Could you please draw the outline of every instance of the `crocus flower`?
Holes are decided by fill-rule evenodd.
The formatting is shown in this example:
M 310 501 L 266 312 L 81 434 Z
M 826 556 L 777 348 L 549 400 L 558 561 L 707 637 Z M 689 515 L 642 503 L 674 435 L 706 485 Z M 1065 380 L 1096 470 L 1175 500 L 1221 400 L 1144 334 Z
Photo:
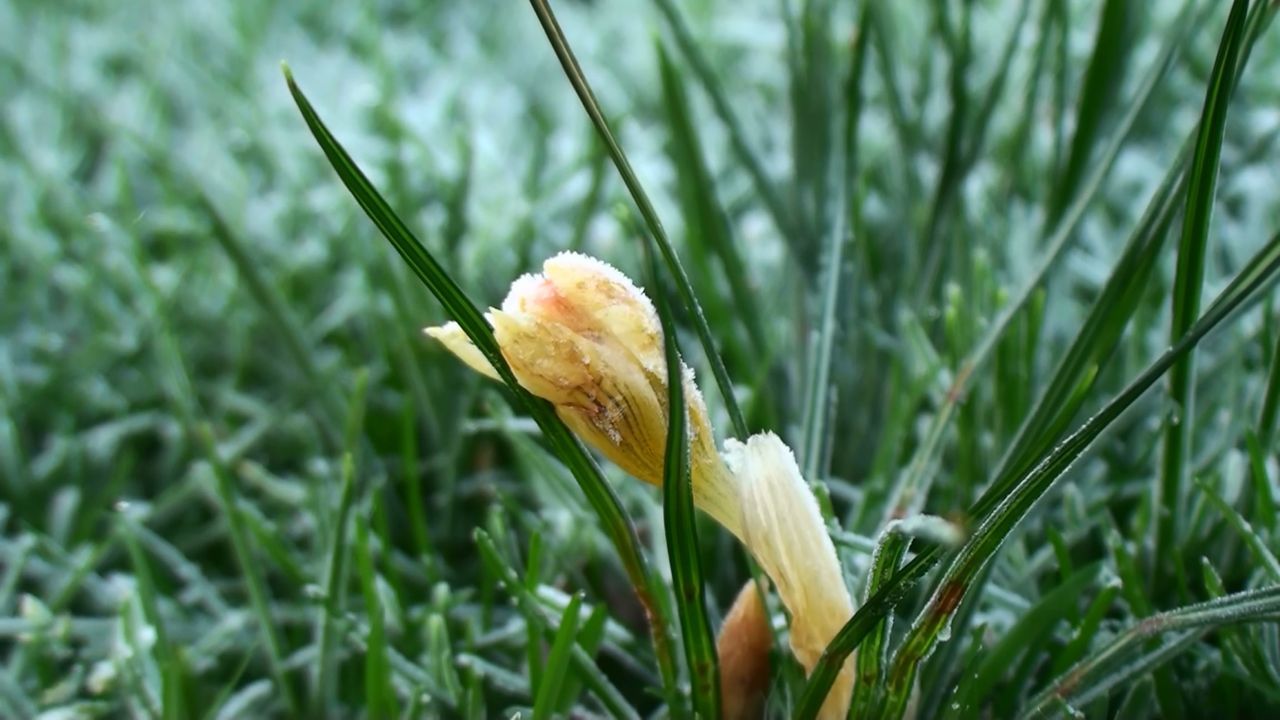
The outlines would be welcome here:
M 667 373 L 661 325 L 650 301 L 625 275 L 600 260 L 574 253 L 562 253 L 545 261 L 542 273 L 526 275 L 515 281 L 501 307 L 486 314 L 502 354 L 522 388 L 551 403 L 565 424 L 588 444 L 635 477 L 657 486 L 662 482 L 667 420 Z M 776 586 L 791 617 L 791 650 L 809 672 L 826 644 L 853 612 L 836 556 L 811 490 L 801 477 L 791 451 L 772 433 L 753 436 L 745 444 L 729 440 L 724 457 L 717 453 L 707 410 L 688 367 L 680 364 L 690 435 L 690 463 L 694 503 L 747 545 Z M 472 368 L 496 380 L 498 374 L 455 322 L 425 330 Z M 842 717 L 851 695 L 852 665 L 847 663 L 823 708 L 822 718 Z
M 565 252 L 544 261 L 542 274 L 528 274 L 515 281 L 501 307 L 486 314 L 502 353 L 519 383 L 529 392 L 550 402 L 566 425 L 582 439 L 633 476 L 656 486 L 662 483 L 667 416 L 667 372 L 661 325 L 649 298 L 624 275 L 606 263 L 582 254 Z M 690 463 L 695 503 L 729 530 L 740 535 L 740 512 L 736 496 L 730 491 L 733 481 L 716 451 L 707 410 L 689 367 L 680 366 L 690 429 Z M 425 330 L 471 367 L 496 380 L 498 374 L 455 322 Z

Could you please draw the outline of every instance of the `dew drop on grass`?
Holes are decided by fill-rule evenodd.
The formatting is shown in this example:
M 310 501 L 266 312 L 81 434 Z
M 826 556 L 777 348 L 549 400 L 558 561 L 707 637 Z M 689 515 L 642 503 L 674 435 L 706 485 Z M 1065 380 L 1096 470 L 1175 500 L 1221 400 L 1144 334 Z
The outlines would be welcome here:
M 937 640 L 939 643 L 943 642 L 947 642 L 951 639 L 952 631 L 952 619 L 953 615 L 948 615 L 948 617 L 944 624 L 939 631 L 937 635 Z

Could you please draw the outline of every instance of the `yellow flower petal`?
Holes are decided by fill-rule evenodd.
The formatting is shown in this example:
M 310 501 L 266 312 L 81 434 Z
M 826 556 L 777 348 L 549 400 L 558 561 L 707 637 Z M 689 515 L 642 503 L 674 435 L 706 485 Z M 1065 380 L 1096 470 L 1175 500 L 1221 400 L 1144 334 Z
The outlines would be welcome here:
M 666 371 L 662 329 L 654 308 L 647 296 L 624 275 L 607 263 L 582 254 L 565 252 L 544 261 L 544 274 L 566 301 L 590 317 L 597 332 L 606 332 L 631 353 L 647 371 L 665 381 Z
M 522 388 L 554 405 L 559 416 L 574 433 L 630 474 L 653 485 L 661 485 L 667 422 L 667 372 L 661 325 L 649 299 L 626 276 L 604 262 L 577 253 L 562 253 L 545 261 L 543 274 L 527 274 L 514 281 L 500 310 L 491 310 L 487 316 L 500 348 Z M 690 461 L 695 503 L 733 533 L 741 537 L 741 509 L 735 488 L 736 482 L 718 454 L 706 407 L 688 368 L 680 364 L 690 431 Z M 497 379 L 497 375 L 455 324 L 427 330 L 475 370 Z
M 721 716 L 724 720 L 754 720 L 763 717 L 770 680 L 770 667 L 769 656 L 772 645 L 772 635 L 768 613 L 761 599 L 761 592 L 754 581 L 749 580 L 741 589 L 725 618 L 717 639 L 717 647 L 722 705 Z
M 453 354 L 474 370 L 494 380 L 500 380 L 497 372 L 456 322 L 450 322 L 442 326 L 425 328 L 423 332 L 439 341 Z
M 651 484 L 661 484 L 666 414 L 664 398 L 658 397 L 640 368 L 623 357 L 621 349 L 595 343 L 565 325 L 549 321 L 538 315 L 493 311 L 490 316 L 501 349 L 521 385 L 534 394 L 551 402 L 560 416 L 573 431 L 629 473 Z
M 791 617 L 790 642 L 793 654 L 810 673 L 826 646 L 854 612 L 835 551 L 812 492 L 803 479 L 791 451 L 775 434 L 765 433 L 750 437 L 746 444 L 731 440 L 726 442 L 725 459 L 738 484 L 742 506 L 743 540 L 774 584 Z M 819 715 L 823 718 L 844 718 L 850 701 L 853 681 L 853 657 L 848 658 Z

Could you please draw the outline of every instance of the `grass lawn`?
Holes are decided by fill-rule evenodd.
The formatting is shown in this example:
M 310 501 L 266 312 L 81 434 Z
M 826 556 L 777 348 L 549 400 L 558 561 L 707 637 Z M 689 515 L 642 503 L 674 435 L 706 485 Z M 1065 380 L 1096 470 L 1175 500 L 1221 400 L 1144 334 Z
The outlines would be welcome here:
M 695 371 L 716 445 L 770 430 L 789 446 L 820 515 L 783 522 L 829 535 L 855 613 L 815 665 L 794 656 L 787 640 L 803 623 L 776 576 L 763 596 L 773 642 L 757 715 L 813 718 L 847 655 L 857 649 L 851 718 L 1113 718 L 1280 717 L 1280 295 L 1280 41 L 1274 0 L 946 0 L 934 3 L 809 0 L 564 0 L 515 2 L 0 0 L 0 577 L 0 717 L 678 718 L 715 715 L 733 699 L 720 692 L 714 639 L 742 586 L 770 562 L 700 511 L 698 428 L 703 416 L 679 413 L 693 387 L 660 381 L 653 487 L 574 439 L 564 409 L 516 375 L 492 383 L 421 331 L 457 319 L 482 351 L 511 360 L 476 311 L 500 306 L 514 280 L 566 249 L 608 260 L 656 301 L 659 368 L 680 356 Z

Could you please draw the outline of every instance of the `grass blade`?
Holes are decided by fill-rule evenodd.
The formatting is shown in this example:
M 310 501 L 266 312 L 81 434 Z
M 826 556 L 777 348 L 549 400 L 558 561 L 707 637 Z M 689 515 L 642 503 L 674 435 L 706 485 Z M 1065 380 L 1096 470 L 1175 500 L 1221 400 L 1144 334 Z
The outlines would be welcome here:
M 650 574 L 633 527 L 616 494 L 604 479 L 595 463 L 546 402 L 532 396 L 519 385 L 502 355 L 490 327 L 478 310 L 452 278 L 419 241 L 386 202 L 321 120 L 286 67 L 284 71 L 289 89 L 310 130 L 341 179 L 368 216 L 420 279 L 431 291 L 500 375 L 504 383 L 530 413 L 560 458 L 569 468 L 591 504 L 620 557 L 634 590 L 647 611 L 656 654 L 665 677 L 674 677 L 674 659 L 665 616 L 654 599 Z
M 1242 49 L 1246 41 L 1248 0 L 1235 0 L 1229 15 L 1206 94 L 1188 182 L 1186 208 L 1179 246 L 1172 305 L 1171 338 L 1182 337 L 1198 317 L 1203 286 L 1209 226 L 1213 208 L 1227 112 Z M 1163 559 L 1173 560 L 1175 573 L 1182 564 L 1174 559 L 1187 476 L 1193 418 L 1195 358 L 1193 351 L 1172 367 L 1169 378 L 1169 398 L 1174 409 L 1165 420 L 1161 471 L 1153 505 L 1156 511 L 1154 557 L 1160 560 L 1156 578 L 1168 571 Z
M 718 257 L 729 285 L 733 308 L 729 322 L 740 321 L 746 329 L 754 358 L 767 353 L 767 341 L 755 294 L 748 282 L 749 274 L 738 251 L 726 213 L 714 189 L 713 177 L 704 157 L 703 145 L 696 128 L 679 72 L 662 46 L 658 44 L 657 49 L 665 109 L 670 124 L 673 144 L 672 158 L 677 166 L 682 194 L 687 196 L 686 223 L 699 242 L 689 242 L 690 247 L 705 243 Z
M 198 438 L 215 477 L 217 493 L 225 516 L 234 553 L 250 595 L 251 602 L 276 686 L 291 714 L 296 716 L 301 710 L 285 667 L 285 646 L 278 633 L 278 625 L 271 612 L 270 594 L 252 550 L 253 545 L 237 502 L 231 472 L 222 461 L 211 429 L 205 423 L 197 427 Z
M 763 163 L 748 141 L 743 127 L 722 87 L 673 0 L 655 0 L 656 5 L 666 21 L 681 53 L 706 94 L 714 111 L 725 127 L 733 151 L 746 170 L 777 229 L 788 241 L 788 246 L 802 262 L 805 255 L 803 248 L 805 242 L 793 217 L 791 209 L 784 201 L 782 195 L 765 171 Z
M 684 306 L 692 319 L 706 357 L 710 365 L 737 436 L 744 439 L 749 433 L 745 420 L 737 403 L 732 383 L 718 351 L 708 323 L 681 263 L 670 243 L 657 213 L 630 164 L 623 150 L 616 140 L 582 70 L 574 56 L 547 0 L 529 0 L 565 73 L 605 146 L 662 256 Z
M 1070 669 L 1030 702 L 1020 717 L 1031 718 L 1046 716 L 1051 708 L 1074 697 L 1077 703 L 1083 704 L 1136 677 L 1149 672 L 1181 651 L 1210 629 L 1233 624 L 1272 621 L 1280 609 L 1280 587 L 1270 587 L 1263 589 L 1238 593 L 1152 616 L 1131 627 L 1091 657 Z M 1173 640 L 1167 641 L 1135 662 L 1111 672 L 1103 672 L 1115 666 L 1131 649 L 1143 646 L 1146 640 L 1168 633 L 1178 633 Z M 1089 678 L 1094 680 L 1093 684 L 1085 683 Z
M 706 611 L 705 590 L 696 526 L 689 461 L 689 435 L 684 387 L 684 367 L 679 354 L 676 332 L 661 279 L 656 254 L 650 251 L 648 255 L 654 303 L 663 327 L 668 384 L 668 419 L 664 461 L 663 498 L 663 514 L 668 553 L 673 576 L 677 612 L 687 664 L 691 676 L 693 717 L 720 718 L 719 675 L 715 639 Z
M 483 530 L 477 528 L 473 535 L 482 560 L 496 572 L 501 582 L 513 596 L 528 621 L 536 624 L 540 633 L 546 637 L 553 620 L 545 617 L 545 612 L 535 597 L 524 586 L 519 575 L 503 560 L 491 536 Z M 593 658 L 580 646 L 575 643 L 570 651 L 570 660 L 584 684 L 600 701 L 611 717 L 624 718 L 628 720 L 640 720 L 640 715 L 626 700 L 597 666 Z
M 1056 221 L 1077 190 L 1084 172 L 1093 155 L 1099 133 L 1121 90 L 1134 43 L 1134 31 L 1142 24 L 1137 16 L 1145 10 L 1142 6 L 1125 0 L 1106 0 L 1100 9 L 1101 17 L 1093 51 L 1084 80 L 1077 106 L 1075 128 L 1065 166 L 1055 188 L 1055 194 L 1048 211 L 1050 220 Z
M 377 585 L 377 574 L 370 545 L 368 524 L 362 514 L 356 514 L 355 519 L 356 553 L 361 589 L 369 625 L 369 631 L 366 643 L 365 672 L 365 697 L 370 717 L 393 717 L 397 716 L 395 692 L 391 680 L 391 669 L 388 654 L 388 642 L 383 607 Z
M 927 654 L 969 588 L 968 581 L 981 569 L 1035 503 L 1109 425 L 1160 379 L 1173 365 L 1210 332 L 1269 284 L 1280 265 L 1280 234 L 1276 235 L 1258 252 L 1179 342 L 1164 353 L 1093 417 L 1049 453 L 1003 497 L 984 496 L 970 508 L 970 516 L 982 519 L 969 539 L 955 556 L 897 655 L 890 676 L 890 684 L 909 685 L 918 662 Z M 941 548 L 935 546 L 923 552 L 900 571 L 855 614 L 831 643 L 811 675 L 794 715 L 799 718 L 813 718 L 845 657 L 857 647 L 877 620 L 904 595 L 908 586 L 918 580 L 941 558 Z
M 938 409 L 908 467 L 893 489 L 893 501 L 886 506 L 884 521 L 909 514 L 917 503 L 923 501 L 930 478 L 928 469 L 941 448 L 947 427 L 974 374 L 990 356 L 1017 316 L 1030 302 L 1036 289 L 1043 283 L 1068 245 L 1090 204 L 1099 192 L 1116 159 L 1180 46 L 1180 34 L 1175 34 L 1166 42 L 1160 57 L 1152 66 L 1143 84 L 1135 94 L 1128 111 L 1122 119 L 1084 186 L 1058 221 L 1046 241 L 1046 247 L 1030 278 L 1014 293 L 961 362 L 942 406 Z M 1181 29 L 1189 28 L 1187 8 L 1178 22 Z M 1169 171 L 1174 177 L 1182 170 L 1180 161 Z
M 549 719 L 555 716 L 555 708 L 568 671 L 571 650 L 575 645 L 579 618 L 583 597 L 581 593 L 575 593 L 571 598 L 562 616 L 550 651 L 546 659 L 533 710 L 533 716 L 535 720 Z
M 888 639 L 892 630 L 892 616 L 886 616 L 879 621 L 862 646 L 856 660 L 857 670 L 854 692 L 850 707 L 850 716 L 856 718 L 871 717 L 873 709 L 878 707 L 883 695 L 884 669 L 888 659 Z M 870 596 L 881 588 L 897 570 L 910 543 L 910 537 L 902 532 L 897 522 L 886 527 L 873 553 L 866 594 Z

